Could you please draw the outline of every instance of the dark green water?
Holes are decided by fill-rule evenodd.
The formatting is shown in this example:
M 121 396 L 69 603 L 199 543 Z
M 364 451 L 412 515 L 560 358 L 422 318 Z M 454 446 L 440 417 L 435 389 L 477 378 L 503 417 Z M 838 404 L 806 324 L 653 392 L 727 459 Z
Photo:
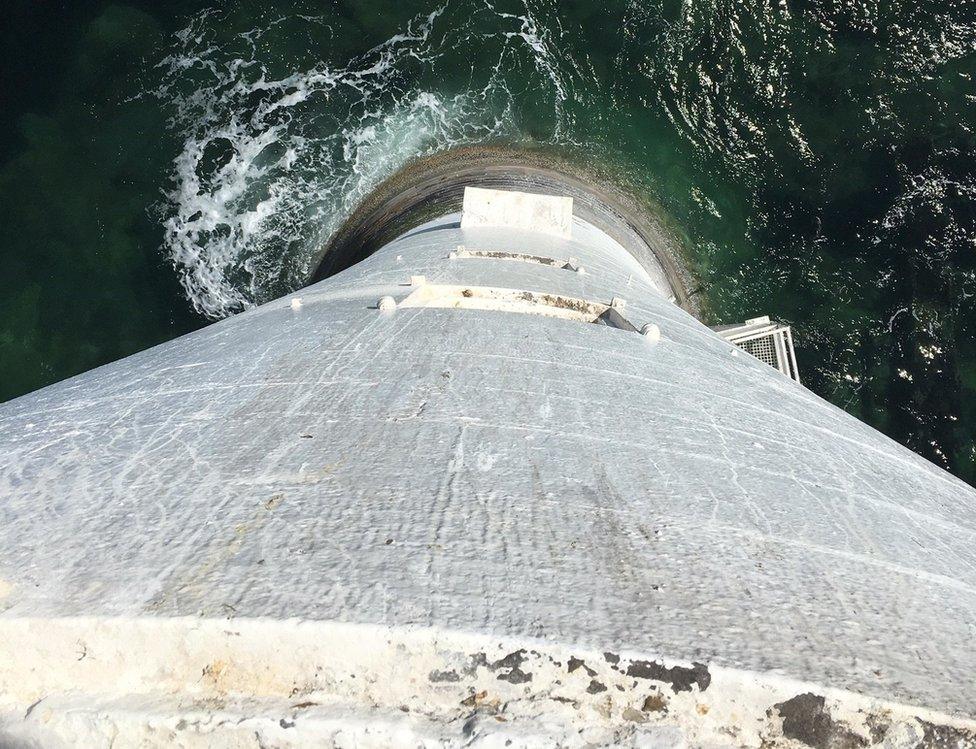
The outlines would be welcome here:
M 373 0 L 263 3 L 49 2 L 14 0 L 0 34 L 0 401 L 163 341 L 300 286 L 311 256 L 365 192 L 411 158 L 459 144 L 497 140 L 551 144 L 593 164 L 609 165 L 661 204 L 687 236 L 689 258 L 716 322 L 768 314 L 794 325 L 801 373 L 810 388 L 968 481 L 976 479 L 976 4 L 954 0 L 843 2 L 710 0 L 609 2 L 520 0 L 390 3 Z

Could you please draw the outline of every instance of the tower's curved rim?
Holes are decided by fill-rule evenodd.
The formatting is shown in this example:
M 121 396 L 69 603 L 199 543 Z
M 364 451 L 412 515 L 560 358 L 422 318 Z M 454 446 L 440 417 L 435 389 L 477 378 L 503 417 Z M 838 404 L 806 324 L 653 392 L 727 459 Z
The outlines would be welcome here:
M 605 178 L 550 152 L 499 145 L 457 147 L 410 163 L 372 190 L 313 260 L 311 282 L 319 281 L 359 262 L 395 238 L 428 221 L 460 210 L 465 186 L 475 186 L 572 196 L 575 215 L 600 229 L 622 245 L 648 270 L 663 272 L 678 305 L 698 317 L 702 307 L 691 291 L 693 278 L 682 260 L 682 243 L 649 202 L 631 194 Z

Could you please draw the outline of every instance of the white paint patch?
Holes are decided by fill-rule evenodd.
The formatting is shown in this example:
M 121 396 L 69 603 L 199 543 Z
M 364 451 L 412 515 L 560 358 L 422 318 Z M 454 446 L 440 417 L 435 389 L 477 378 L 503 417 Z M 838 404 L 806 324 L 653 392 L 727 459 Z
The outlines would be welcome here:
M 567 239 L 572 238 L 573 198 L 471 187 L 465 187 L 461 228 L 466 229 L 488 227 L 502 227 L 554 235 Z

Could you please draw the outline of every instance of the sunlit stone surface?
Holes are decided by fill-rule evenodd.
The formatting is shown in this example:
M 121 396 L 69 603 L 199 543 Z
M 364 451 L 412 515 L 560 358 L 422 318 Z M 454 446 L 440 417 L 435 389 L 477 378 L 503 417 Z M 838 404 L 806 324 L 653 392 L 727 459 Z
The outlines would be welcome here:
M 976 491 L 725 342 L 675 305 L 630 254 L 577 218 L 569 239 L 525 231 L 461 228 L 454 214 L 412 231 L 359 265 L 301 292 L 182 338 L 0 406 L 0 740 L 72 744 L 242 745 L 341 744 L 548 744 L 900 746 L 975 739 Z M 615 296 L 635 330 L 658 325 L 658 341 L 625 329 L 526 311 L 376 306 L 381 297 L 405 300 L 417 275 L 427 284 L 511 289 L 608 305 Z M 584 267 L 457 254 L 459 248 L 570 260 Z

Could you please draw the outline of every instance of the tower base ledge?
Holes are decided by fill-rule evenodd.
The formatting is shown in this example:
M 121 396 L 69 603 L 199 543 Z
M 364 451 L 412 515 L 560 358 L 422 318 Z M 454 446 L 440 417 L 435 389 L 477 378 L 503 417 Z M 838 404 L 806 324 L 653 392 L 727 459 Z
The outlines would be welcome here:
M 771 674 L 756 674 L 709 664 L 672 661 L 652 654 L 577 647 L 534 639 L 503 638 L 448 630 L 308 621 L 145 617 L 141 618 L 16 618 L 0 620 L 0 745 L 9 746 L 111 745 L 174 746 L 422 745 L 427 746 L 675 746 L 972 746 L 976 740 L 976 722 Z

